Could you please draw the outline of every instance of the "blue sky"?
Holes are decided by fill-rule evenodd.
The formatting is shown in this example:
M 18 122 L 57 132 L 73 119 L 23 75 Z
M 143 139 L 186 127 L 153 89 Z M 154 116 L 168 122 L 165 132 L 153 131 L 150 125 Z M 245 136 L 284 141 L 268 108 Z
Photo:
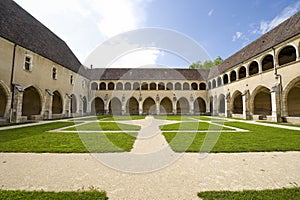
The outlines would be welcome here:
M 84 63 L 88 55 L 99 45 L 106 40 L 125 31 L 148 27 L 154 27 L 171 29 L 186 35 L 194 40 L 206 50 L 212 59 L 220 56 L 224 59 L 235 53 L 237 51 L 300 10 L 300 0 L 251 0 L 247 1 L 241 0 L 42 0 L 14 0 L 20 5 L 60 37 L 68 44 L 80 61 Z M 148 64 L 160 64 L 171 67 L 188 67 L 188 63 L 177 57 L 166 52 L 162 52 L 158 50 L 151 50 L 132 53 L 126 56 L 115 63 L 114 67 L 137 67 Z

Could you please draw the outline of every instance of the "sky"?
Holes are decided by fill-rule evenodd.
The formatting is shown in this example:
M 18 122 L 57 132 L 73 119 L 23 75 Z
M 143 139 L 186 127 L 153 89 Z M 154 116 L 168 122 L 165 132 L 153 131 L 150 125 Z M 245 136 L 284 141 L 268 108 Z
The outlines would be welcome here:
M 41 0 L 15 0 L 17 3 L 67 43 L 79 60 L 87 66 L 91 64 L 86 60 L 91 53 L 100 45 L 114 37 L 125 32 L 150 27 L 166 29 L 174 31 L 188 37 L 204 49 L 212 60 L 219 56 L 225 59 L 273 28 L 300 10 L 300 0 L 251 0 L 247 1 L 241 0 Z M 146 49 L 133 51 L 113 62 L 110 67 L 139 67 L 151 64 L 155 64 L 167 67 L 176 68 L 187 68 L 191 62 L 196 62 L 197 60 L 187 62 L 179 56 L 160 49 Z M 96 64 L 92 67 L 104 67 Z

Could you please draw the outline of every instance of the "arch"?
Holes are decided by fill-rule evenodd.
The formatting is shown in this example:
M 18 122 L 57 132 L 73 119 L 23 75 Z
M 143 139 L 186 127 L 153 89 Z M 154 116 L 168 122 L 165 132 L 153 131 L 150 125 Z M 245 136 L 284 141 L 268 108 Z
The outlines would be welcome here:
M 188 114 L 189 112 L 189 104 L 188 100 L 184 97 L 181 97 L 177 102 L 177 107 L 176 105 L 177 109 L 177 114 Z
M 125 85 L 125 90 L 131 90 L 131 83 L 130 82 L 126 82 Z
M 91 106 L 91 113 L 94 114 L 98 115 L 101 114 L 103 115 L 105 113 L 104 106 L 104 101 L 99 97 L 97 97 L 92 101 Z
M 218 112 L 224 114 L 225 112 L 225 95 L 224 94 L 220 94 L 218 104 Z
M 193 90 L 198 90 L 198 84 L 194 82 L 191 84 L 192 91 Z
M 83 113 L 87 113 L 87 99 L 84 95 L 82 99 L 83 105 L 83 111 L 82 109 Z
M 216 88 L 216 81 L 217 80 L 213 79 L 212 84 L 212 88 Z
M 165 84 L 162 82 L 161 81 L 158 85 L 158 90 L 165 90 Z
M 139 90 L 140 88 L 140 84 L 138 82 L 134 82 L 133 86 L 133 90 Z
M 148 98 L 144 100 L 143 105 L 143 113 L 148 115 L 151 114 L 156 114 L 156 105 L 154 100 L 150 97 L 148 97 Z
M 181 85 L 179 82 L 176 82 L 175 85 L 175 90 L 182 90 Z
M 189 90 L 190 88 L 189 87 L 189 83 L 185 82 L 183 84 L 183 90 Z
M 167 90 L 173 90 L 173 83 L 169 83 L 171 82 L 167 83 Z
M 202 83 L 199 84 L 199 89 L 202 90 L 206 90 L 206 84 L 202 82 Z
M 116 115 L 121 115 L 122 111 L 122 105 L 120 100 L 116 97 L 115 97 L 111 99 L 109 103 L 109 114 Z
M 230 82 L 233 82 L 237 80 L 237 76 L 236 71 L 232 71 L 230 74 Z
M 77 111 L 77 99 L 75 95 L 73 93 L 71 96 L 71 113 L 76 113 Z
M 63 111 L 63 103 L 62 98 L 59 92 L 58 91 L 54 91 L 53 93 L 52 104 L 52 114 L 61 114 Z M 97 83 L 96 84 L 97 86 Z
M 138 115 L 139 113 L 139 104 L 136 98 L 132 97 L 129 99 L 128 100 L 126 104 L 126 113 L 127 113 L 131 115 Z
M 258 115 L 263 115 L 265 118 L 267 115 L 271 115 L 272 110 L 271 103 L 271 94 L 269 89 L 263 86 L 258 86 L 252 93 L 250 104 L 251 105 L 253 114 Z
M 286 87 L 284 90 L 283 95 L 284 110 L 286 111 L 286 116 L 295 117 L 300 117 L 300 76 L 291 81 Z
M 92 82 L 91 85 L 91 90 L 98 90 L 98 84 L 96 82 Z
M 259 66 L 257 62 L 255 61 L 251 62 L 251 64 L 249 66 L 249 74 L 250 76 L 258 73 L 259 71 Z
M 219 77 L 217 79 L 217 85 L 218 87 L 222 86 L 222 79 L 223 78 Z
M 101 82 L 100 85 L 100 90 L 106 90 L 106 83 L 105 82 Z
M 279 65 L 283 65 L 291 62 L 296 61 L 296 51 L 295 47 L 294 47 L 290 45 L 287 46 L 280 50 L 279 54 L 278 55 L 278 63 Z
M 243 66 L 239 69 L 238 74 L 239 79 L 242 79 L 246 77 L 246 68 Z
M 163 114 L 169 114 L 173 112 L 173 110 L 172 101 L 167 97 L 165 97 L 165 99 L 164 97 L 160 103 L 160 113 Z
M 203 98 L 199 97 L 194 101 L 194 113 L 197 114 L 204 114 L 206 111 L 206 104 Z
M 116 86 L 116 90 L 123 90 L 123 83 L 119 82 L 118 82 Z
M 156 90 L 157 86 L 156 83 L 152 82 L 151 84 L 150 82 L 150 90 Z
M 3 87 L 0 81 L 0 117 L 2 118 L 4 117 L 6 113 L 6 109 L 8 101 L 9 94 L 6 89 L 4 85 Z
M 274 59 L 272 55 L 269 54 L 267 55 L 263 58 L 261 65 L 262 65 L 262 71 L 265 71 L 273 68 L 274 66 Z
M 148 90 L 149 89 L 148 84 L 149 83 L 143 82 L 141 88 L 141 90 Z
M 114 90 L 115 88 L 115 84 L 113 82 L 109 82 L 111 83 L 108 83 L 108 90 Z
M 39 92 L 35 87 L 31 86 L 27 88 L 26 88 L 23 93 L 22 110 L 22 116 L 26 116 L 30 118 L 30 116 L 35 115 L 40 115 L 41 113 L 42 104 L 41 101 L 41 96 Z
M 208 85 L 208 89 L 211 89 L 211 82 L 209 80 Z
M 229 79 L 227 74 L 224 74 L 223 77 L 223 84 L 225 85 L 229 83 Z
M 235 91 L 233 94 L 232 98 L 232 102 L 231 106 L 232 104 L 231 110 L 233 114 L 242 114 L 243 112 L 243 108 L 242 93 L 239 91 Z

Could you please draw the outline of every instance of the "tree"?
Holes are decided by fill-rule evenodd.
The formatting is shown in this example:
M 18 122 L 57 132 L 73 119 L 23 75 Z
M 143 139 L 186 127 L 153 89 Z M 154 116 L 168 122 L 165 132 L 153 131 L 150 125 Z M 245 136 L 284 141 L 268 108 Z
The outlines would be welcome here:
M 213 67 L 218 65 L 223 62 L 223 59 L 219 56 L 213 61 L 209 60 L 205 61 L 202 65 L 201 61 L 199 61 L 192 63 L 189 67 L 189 69 L 209 69 Z

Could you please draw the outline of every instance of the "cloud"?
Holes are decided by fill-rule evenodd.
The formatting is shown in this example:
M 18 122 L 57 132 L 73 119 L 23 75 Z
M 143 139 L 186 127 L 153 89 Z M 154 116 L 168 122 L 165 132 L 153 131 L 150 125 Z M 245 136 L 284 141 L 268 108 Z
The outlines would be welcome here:
M 211 9 L 208 13 L 208 16 L 211 16 L 213 14 L 214 10 L 215 9 Z
M 283 11 L 278 15 L 276 17 L 269 21 L 262 20 L 260 23 L 259 27 L 254 29 L 252 32 L 254 34 L 264 34 L 274 28 L 281 23 L 299 11 L 300 7 L 300 1 L 298 1 L 298 2 L 283 9 Z
M 236 32 L 234 36 L 233 34 L 232 41 L 234 42 L 241 38 L 243 34 L 242 32 Z

